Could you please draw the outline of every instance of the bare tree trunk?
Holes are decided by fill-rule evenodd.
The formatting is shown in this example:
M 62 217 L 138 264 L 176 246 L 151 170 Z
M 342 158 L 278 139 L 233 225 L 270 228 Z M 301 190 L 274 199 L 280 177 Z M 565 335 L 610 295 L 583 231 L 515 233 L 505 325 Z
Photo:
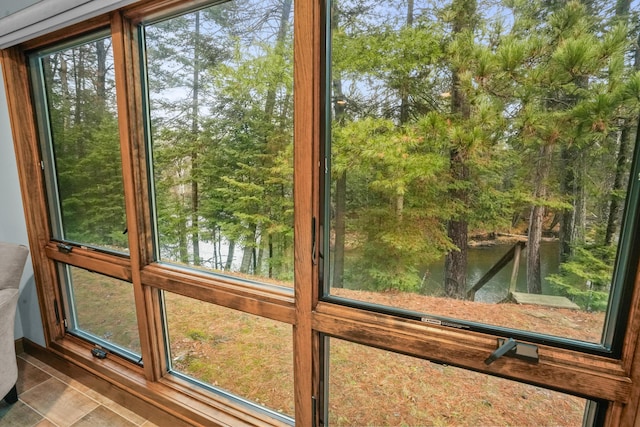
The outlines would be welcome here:
M 623 179 L 626 173 L 627 165 L 628 146 L 630 145 L 631 132 L 630 123 L 624 118 L 618 136 L 618 150 L 615 175 L 611 191 L 607 224 L 604 241 L 605 245 L 610 246 L 613 242 L 618 230 L 618 217 L 620 213 L 620 207 L 621 198 L 618 194 L 623 187 Z
M 631 146 L 632 124 L 630 118 L 623 118 L 620 122 L 620 129 L 618 135 L 618 150 L 615 175 L 611 191 L 607 224 L 604 241 L 605 245 L 609 246 L 614 242 L 614 238 L 618 232 L 618 224 L 621 206 L 620 205 L 621 199 L 619 195 L 624 185 L 624 178 L 627 173 L 627 162 L 629 147 Z M 630 4 L 630 0 L 619 0 L 616 5 L 616 16 L 620 19 L 628 19 Z M 640 71 L 640 33 L 635 47 L 634 64 L 634 70 Z
M 574 148 L 570 147 L 564 147 L 561 151 L 561 156 L 563 176 L 561 184 L 561 192 L 565 195 L 572 195 L 571 204 L 572 208 L 563 210 L 561 216 L 559 237 L 560 241 L 561 261 L 564 262 L 568 259 L 572 252 L 572 239 L 575 221 L 575 188 L 575 176 L 574 169 L 576 152 Z
M 543 228 L 543 222 L 545 211 L 545 207 L 537 202 L 532 208 L 530 216 L 528 236 L 527 253 L 527 289 L 529 293 L 542 294 L 542 284 L 540 258 L 540 245 Z M 534 196 L 536 200 L 545 200 L 547 196 L 547 181 L 550 169 L 552 145 L 546 144 L 539 148 L 538 158 L 536 160 L 536 168 Z
M 462 218 L 450 220 L 447 228 L 448 236 L 451 241 L 459 250 L 453 250 L 448 252 L 445 258 L 445 269 L 444 276 L 445 296 L 452 298 L 462 299 L 466 298 L 466 282 L 468 251 L 467 247 L 468 241 L 468 224 L 465 218 Z M 469 172 L 468 167 L 460 152 L 453 150 L 451 152 L 451 170 L 452 180 L 457 181 L 466 181 L 469 177 Z M 450 191 L 452 198 L 466 205 L 468 201 L 468 195 L 466 190 L 457 189 Z
M 255 256 L 255 243 L 257 226 L 253 225 L 250 228 L 250 234 L 248 235 L 243 248 L 243 256 L 240 269 L 240 273 L 249 273 L 253 263 L 255 266 L 254 254 Z
M 97 97 L 101 108 L 105 108 L 106 104 L 106 62 L 107 52 L 104 39 L 102 39 L 95 42 L 96 48 L 97 66 L 96 87 Z
M 282 79 L 280 77 L 283 71 L 278 71 L 278 78 L 274 78 L 270 84 L 267 91 L 264 110 L 265 114 L 265 118 L 270 124 L 275 123 L 280 119 L 280 126 L 284 125 L 283 118 L 287 111 L 283 111 L 277 116 L 275 111 L 276 101 L 276 96 L 279 83 Z M 275 49 L 277 54 L 282 54 L 285 46 L 286 37 L 289 30 L 289 18 L 291 14 L 293 0 L 284 0 L 282 6 L 276 39 Z M 274 257 L 273 246 L 269 247 L 269 277 L 272 277 L 273 271 L 271 266 Z M 267 241 L 272 242 L 272 236 L 270 234 Z M 287 90 L 286 97 L 291 96 Z M 254 255 L 254 264 L 257 262 Z M 264 143 L 268 143 L 267 137 Z M 267 146 L 266 150 L 270 149 Z
M 333 263 L 333 273 L 331 286 L 335 288 L 343 288 L 345 248 L 346 218 L 346 201 L 347 179 L 346 171 L 342 171 L 337 178 L 335 186 L 335 193 L 334 240 Z M 334 102 L 333 101 L 334 113 L 334 120 L 339 124 L 344 123 L 345 107 L 346 102 L 342 89 L 342 83 L 340 75 L 335 70 L 332 83 Z M 337 30 L 339 23 L 339 16 L 334 3 L 332 3 L 331 14 L 331 23 L 332 31 Z
M 463 214 L 458 217 L 450 219 L 447 226 L 448 237 L 459 250 L 453 250 L 448 252 L 445 259 L 444 287 L 446 297 L 462 299 L 466 298 L 467 249 L 468 239 L 468 222 Z M 457 35 L 474 27 L 474 23 L 477 5 L 475 0 L 454 0 L 452 6 L 456 15 L 453 22 L 453 34 Z M 456 116 L 463 122 L 469 119 L 471 115 L 469 101 L 460 86 L 460 74 L 463 70 L 453 67 L 452 72 L 452 85 L 451 89 L 452 109 L 452 114 Z M 452 182 L 464 182 L 469 180 L 469 169 L 467 163 L 467 154 L 464 147 L 452 146 L 450 150 L 450 172 Z M 468 190 L 460 188 L 449 190 L 451 198 L 466 207 L 468 203 Z
M 199 144 L 197 144 L 199 127 L 199 94 L 200 86 L 199 82 L 200 64 L 200 12 L 196 12 L 195 19 L 194 42 L 193 73 L 192 104 L 192 114 L 191 133 L 193 140 L 193 146 L 191 156 L 191 226 L 192 230 L 191 237 L 191 241 L 193 249 L 193 264 L 197 266 L 201 264 L 199 246 L 199 196 L 198 175 L 199 171 L 198 158 L 198 148 Z
M 292 0 L 284 0 L 281 13 L 276 42 L 276 49 L 282 49 L 286 36 L 288 27 L 289 17 L 291 13 L 292 5 Z M 265 111 L 266 117 L 269 121 L 273 116 L 276 99 L 276 92 L 277 88 L 275 84 L 268 89 L 265 105 Z
M 345 219 L 346 203 L 346 172 L 342 172 L 336 182 L 335 197 L 335 209 L 334 228 L 335 232 L 334 241 L 333 273 L 332 288 L 343 288 L 344 265 L 345 247 L 345 241 L 346 223 Z
M 412 78 L 408 75 L 403 77 L 400 88 L 401 101 L 400 110 L 400 125 L 408 122 L 410 114 L 410 109 L 409 94 L 410 90 L 409 83 L 409 79 Z M 407 9 L 406 27 L 412 27 L 414 19 L 414 0 L 408 0 Z
M 181 263 L 187 264 L 189 261 L 187 243 L 187 234 L 186 219 L 182 218 L 179 222 L 178 231 L 179 256 Z
M 70 106 L 71 98 L 69 90 L 69 84 L 68 65 L 64 56 L 60 54 L 60 83 L 64 101 L 64 104 L 68 111 L 64 111 L 62 115 L 63 119 L 63 129 L 68 129 L 71 125 L 69 118 L 70 116 Z
M 231 270 L 234 256 L 235 246 L 235 240 L 230 240 L 229 243 L 229 247 L 227 257 L 224 268 L 227 271 Z

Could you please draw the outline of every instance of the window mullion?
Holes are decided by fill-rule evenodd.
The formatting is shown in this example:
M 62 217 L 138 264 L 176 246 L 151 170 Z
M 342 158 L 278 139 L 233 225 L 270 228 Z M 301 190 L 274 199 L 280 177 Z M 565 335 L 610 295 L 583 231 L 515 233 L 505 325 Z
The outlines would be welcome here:
M 116 86 L 121 147 L 122 168 L 127 218 L 127 230 L 129 238 L 132 279 L 145 376 L 151 380 L 158 380 L 162 375 L 163 362 L 160 356 L 163 341 L 156 325 L 160 315 L 159 299 L 154 297 L 155 291 L 142 285 L 140 272 L 146 260 L 144 256 L 147 252 L 138 236 L 144 236 L 142 214 L 144 210 L 139 195 L 141 194 L 137 171 L 140 164 L 145 162 L 138 157 L 143 156 L 144 150 L 136 149 L 144 145 L 141 139 L 141 132 L 136 125 L 135 112 L 140 104 L 135 88 L 133 70 L 137 68 L 132 49 L 132 29 L 120 14 L 114 14 L 111 21 L 112 31 Z
M 314 337 L 311 320 L 313 306 L 317 300 L 318 265 L 313 262 L 316 256 L 312 251 L 319 249 L 312 242 L 319 241 L 320 229 L 312 224 L 319 219 L 319 161 L 321 130 L 321 91 L 322 71 L 320 66 L 322 55 L 322 12 L 321 1 L 302 1 L 296 3 L 294 19 L 294 165 L 294 221 L 296 326 L 294 328 L 294 364 L 296 407 L 295 419 L 297 425 L 316 425 L 317 419 L 313 419 L 313 398 L 319 393 L 318 366 L 318 352 L 313 350 Z

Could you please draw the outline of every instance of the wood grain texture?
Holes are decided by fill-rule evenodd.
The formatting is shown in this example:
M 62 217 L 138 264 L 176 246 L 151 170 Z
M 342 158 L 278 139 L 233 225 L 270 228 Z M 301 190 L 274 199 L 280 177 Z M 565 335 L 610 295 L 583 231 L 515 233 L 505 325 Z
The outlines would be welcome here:
M 405 354 L 471 370 L 540 386 L 589 398 L 596 398 L 627 403 L 632 385 L 631 380 L 619 366 L 619 362 L 600 357 L 560 350 L 545 346 L 539 346 L 540 359 L 538 364 L 507 357 L 500 358 L 488 366 L 483 362 L 496 347 L 496 340 L 493 336 L 425 324 L 415 321 L 400 320 L 390 316 L 361 311 L 357 314 L 355 309 L 320 303 L 314 316 L 313 328 L 328 335 L 379 348 Z
M 124 191 L 130 252 L 131 274 L 142 357 L 145 362 L 144 367 L 146 377 L 150 380 L 157 380 L 162 376 L 161 365 L 163 340 L 158 338 L 153 322 L 159 310 L 148 310 L 152 306 L 145 301 L 149 295 L 144 291 L 140 275 L 142 264 L 143 245 L 140 244 L 139 236 L 143 234 L 139 226 L 143 222 L 138 219 L 140 202 L 137 196 L 136 178 L 135 174 L 139 151 L 133 148 L 139 146 L 144 143 L 138 140 L 140 133 L 131 130 L 137 128 L 135 94 L 133 79 L 130 75 L 134 67 L 130 50 L 132 35 L 132 29 L 124 21 L 121 14 L 113 12 L 111 22 L 112 40 L 118 115 Z
M 33 265 L 37 292 L 40 303 L 40 310 L 46 342 L 61 337 L 64 333 L 63 324 L 56 319 L 54 306 L 62 307 L 58 283 L 58 275 L 54 264 L 48 260 L 44 248 L 48 242 L 51 234 L 49 226 L 43 175 L 41 167 L 34 110 L 31 103 L 26 101 L 30 99 L 29 78 L 27 64 L 27 58 L 21 48 L 15 47 L 2 51 L 2 59 L 3 75 L 17 164 L 23 207 L 28 235 L 30 252 Z
M 109 16 L 105 14 L 87 20 L 79 23 L 70 25 L 66 27 L 28 41 L 24 42 L 21 46 L 25 51 L 29 51 L 42 48 L 68 40 L 73 37 L 80 36 L 95 31 L 106 29 L 109 27 Z
M 154 260 L 146 146 L 144 138 L 144 113 L 137 24 L 169 13 L 203 5 L 204 1 L 146 0 L 116 12 L 96 18 L 2 52 L 2 63 L 26 219 L 46 340 L 51 349 L 40 351 L 73 368 L 74 376 L 91 376 L 107 381 L 125 401 L 128 396 L 166 412 L 177 423 L 193 425 L 280 425 L 274 420 L 234 402 L 195 387 L 168 374 L 165 360 L 160 303 L 160 289 L 293 325 L 296 425 L 307 426 L 319 425 L 322 401 L 314 412 L 313 399 L 322 400 L 323 366 L 323 334 L 357 343 L 586 397 L 610 400 L 606 425 L 640 425 L 640 280 L 637 276 L 620 360 L 540 345 L 540 361 L 537 365 L 511 358 L 502 358 L 487 367 L 483 361 L 496 347 L 496 336 L 457 330 L 319 301 L 318 248 L 322 190 L 323 128 L 325 79 L 324 4 L 323 0 L 296 0 L 294 10 L 294 94 L 295 112 L 294 135 L 295 274 L 294 291 L 267 287 L 251 281 L 158 263 Z M 28 71 L 25 52 L 108 26 L 112 27 L 122 159 L 130 250 L 130 259 L 81 248 L 63 255 L 51 241 L 34 112 L 30 100 Z M 53 305 L 61 300 L 55 262 L 63 262 L 133 283 L 145 367 L 141 368 L 114 356 L 102 362 L 89 356 L 89 345 L 67 335 L 56 321 Z
M 318 385 L 317 373 L 318 353 L 313 351 L 314 337 L 311 321 L 311 314 L 318 295 L 318 255 L 319 229 L 317 225 L 319 220 L 319 161 L 321 129 L 320 107 L 322 103 L 321 90 L 322 71 L 320 67 L 322 53 L 322 2 L 318 0 L 303 0 L 295 3 L 294 13 L 294 202 L 295 298 L 294 355 L 295 401 L 295 417 L 297 425 L 308 426 L 317 425 L 319 408 L 314 419 L 313 398 L 318 396 L 319 390 L 313 388 Z
M 158 19 L 168 15 L 174 15 L 181 12 L 202 7 L 213 4 L 210 0 L 144 0 L 123 8 L 122 11 L 123 15 L 135 25 L 141 22 L 146 22 Z
M 171 266 L 153 265 L 145 268 L 142 272 L 142 282 L 147 286 L 168 291 L 199 300 L 212 303 L 290 324 L 295 324 L 294 305 L 293 297 L 282 292 L 270 291 L 269 289 L 249 288 L 242 283 L 234 283 L 232 279 L 225 277 L 216 278 L 195 272 L 174 270 Z
M 55 261 L 95 272 L 125 281 L 131 282 L 131 266 L 129 260 L 126 258 L 107 254 L 87 248 L 76 247 L 69 253 L 64 253 L 59 251 L 55 242 L 49 242 L 44 248 L 48 258 Z

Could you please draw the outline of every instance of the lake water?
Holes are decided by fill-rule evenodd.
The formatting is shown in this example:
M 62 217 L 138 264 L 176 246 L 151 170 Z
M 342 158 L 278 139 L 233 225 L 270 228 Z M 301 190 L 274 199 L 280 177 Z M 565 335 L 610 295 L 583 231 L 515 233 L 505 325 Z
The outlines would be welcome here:
M 473 247 L 468 249 L 467 289 L 469 289 L 478 282 L 503 255 L 510 249 L 513 245 L 496 245 L 484 247 Z M 476 293 L 475 301 L 495 303 L 500 301 L 507 296 L 514 262 L 510 262 Z M 560 258 L 559 251 L 559 242 L 541 242 L 541 269 L 543 280 L 542 286 L 543 294 L 554 295 L 548 283 L 544 278 L 559 271 Z M 421 272 L 426 273 L 424 286 L 428 294 L 440 294 L 442 290 L 444 267 L 444 259 L 423 267 Z M 516 291 L 521 292 L 527 292 L 526 277 L 526 264 L 527 248 L 521 253 Z

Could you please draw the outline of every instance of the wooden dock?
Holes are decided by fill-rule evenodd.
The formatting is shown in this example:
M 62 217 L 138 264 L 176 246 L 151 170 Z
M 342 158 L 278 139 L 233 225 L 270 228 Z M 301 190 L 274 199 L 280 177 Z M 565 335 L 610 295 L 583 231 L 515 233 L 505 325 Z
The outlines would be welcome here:
M 519 304 L 529 304 L 546 306 L 560 308 L 579 310 L 579 306 L 571 301 L 567 297 L 546 295 L 515 292 L 511 292 L 511 297 L 513 301 Z

